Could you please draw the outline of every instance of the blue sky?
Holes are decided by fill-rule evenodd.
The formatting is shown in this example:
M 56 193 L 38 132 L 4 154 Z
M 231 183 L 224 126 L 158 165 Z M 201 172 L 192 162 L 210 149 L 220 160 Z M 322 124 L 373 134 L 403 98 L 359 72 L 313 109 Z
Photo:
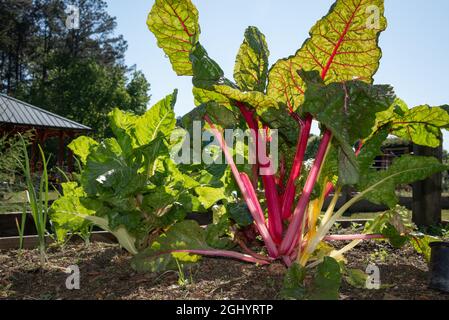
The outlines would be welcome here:
M 393 85 L 398 96 L 405 100 L 410 107 L 423 104 L 436 105 L 449 104 L 449 20 L 447 16 L 449 9 L 449 0 L 432 0 L 428 1 L 416 0 L 385 0 L 386 15 L 389 23 L 388 29 L 381 35 L 380 42 L 383 52 L 381 66 L 375 77 L 376 83 L 387 83 Z M 310 27 L 327 12 L 334 0 L 193 0 L 200 13 L 201 41 L 208 51 L 209 55 L 219 62 L 228 77 L 232 78 L 235 56 L 242 41 L 245 28 L 250 25 L 256 25 L 266 36 L 271 54 L 270 60 L 271 64 L 294 53 L 308 36 Z M 138 69 L 142 70 L 151 84 L 152 104 L 178 88 L 179 92 L 176 114 L 181 116 L 193 108 L 192 86 L 190 77 L 177 77 L 171 68 L 169 61 L 157 46 L 155 38 L 146 27 L 146 18 L 155 0 L 107 0 L 110 14 L 117 17 L 118 33 L 123 34 L 129 46 L 126 56 L 127 65 L 136 64 Z M 445 132 L 445 148 L 449 151 L 449 134 Z

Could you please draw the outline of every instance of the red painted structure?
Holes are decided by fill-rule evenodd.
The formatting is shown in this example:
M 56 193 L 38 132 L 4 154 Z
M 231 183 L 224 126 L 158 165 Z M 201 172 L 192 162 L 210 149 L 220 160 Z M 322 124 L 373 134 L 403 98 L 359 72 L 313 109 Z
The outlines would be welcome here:
M 2 94 L 0 94 L 0 135 L 9 134 L 23 133 L 31 131 L 34 137 L 31 148 L 31 158 L 30 156 L 31 167 L 33 171 L 40 169 L 39 152 L 38 145 L 44 146 L 47 141 L 54 138 L 58 139 L 57 163 L 58 167 L 63 168 L 68 172 L 73 172 L 73 156 L 70 150 L 65 146 L 77 136 L 90 132 L 91 128 L 60 116 L 43 109 L 36 107 L 24 102 Z

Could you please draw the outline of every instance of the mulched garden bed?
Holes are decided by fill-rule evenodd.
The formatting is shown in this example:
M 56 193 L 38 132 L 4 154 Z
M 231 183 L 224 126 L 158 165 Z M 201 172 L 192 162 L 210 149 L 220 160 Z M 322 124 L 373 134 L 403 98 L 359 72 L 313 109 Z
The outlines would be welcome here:
M 113 244 L 94 243 L 87 247 L 83 244 L 68 245 L 64 248 L 49 248 L 47 265 L 42 269 L 39 265 L 39 258 L 37 250 L 13 251 L 0 251 L 0 299 L 142 299 L 155 300 L 178 299 L 215 299 L 219 300 L 234 299 L 250 299 L 267 300 L 278 299 L 285 269 L 281 264 L 262 267 L 226 259 L 216 259 L 204 258 L 202 262 L 192 267 L 190 274 L 185 275 L 192 283 L 185 286 L 178 286 L 178 272 L 166 272 L 162 274 L 138 274 L 131 269 L 129 264 L 130 256 Z M 349 267 L 364 269 L 371 262 L 377 264 L 381 271 L 382 289 L 378 291 L 355 289 L 344 283 L 341 292 L 341 300 L 366 299 L 398 300 L 402 299 L 441 300 L 449 300 L 449 295 L 427 288 L 428 269 L 425 261 L 410 248 L 396 250 L 387 244 L 376 242 L 365 242 L 347 255 Z M 67 267 L 75 264 L 79 266 L 81 274 L 81 290 L 68 291 L 65 287 L 65 282 L 68 275 L 62 271 Z

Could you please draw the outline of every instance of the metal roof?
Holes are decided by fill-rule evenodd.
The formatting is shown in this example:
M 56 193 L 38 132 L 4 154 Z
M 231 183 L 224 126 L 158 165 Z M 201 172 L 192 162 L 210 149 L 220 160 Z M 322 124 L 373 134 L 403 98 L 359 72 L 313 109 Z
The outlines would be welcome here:
M 0 93 L 0 123 L 6 123 L 20 125 L 24 125 L 44 127 L 74 130 L 92 130 L 88 127 L 50 112 Z

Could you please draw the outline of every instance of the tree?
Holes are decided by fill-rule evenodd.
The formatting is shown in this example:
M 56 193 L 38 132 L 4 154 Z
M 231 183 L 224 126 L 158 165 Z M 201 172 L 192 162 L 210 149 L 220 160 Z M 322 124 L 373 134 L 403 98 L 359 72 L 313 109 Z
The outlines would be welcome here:
M 130 102 L 128 108 L 128 110 L 140 115 L 141 114 L 145 113 L 148 104 L 151 97 L 148 93 L 150 89 L 150 85 L 141 71 L 134 71 L 132 75 L 132 79 L 130 81 L 127 86 L 127 91 L 130 97 Z
M 124 56 L 128 45 L 121 35 L 115 35 L 116 19 L 108 14 L 106 1 L 99 0 L 5 0 L 0 3 L 0 91 L 68 118 L 92 127 L 100 138 L 104 136 L 107 121 L 106 117 L 109 111 L 116 107 L 139 114 L 144 113 L 150 98 L 148 94 L 150 86 L 142 73 L 135 68 L 128 68 L 124 63 Z M 68 29 L 66 24 L 68 4 L 80 8 L 80 29 Z
M 63 69 L 50 70 L 46 83 L 35 81 L 30 91 L 30 101 L 37 105 L 45 105 L 51 111 L 77 121 L 93 128 L 96 136 L 100 138 L 108 136 L 107 128 L 108 120 L 106 115 L 116 107 L 139 114 L 144 112 L 149 101 L 148 91 L 149 85 L 141 73 L 135 73 L 132 79 L 128 82 L 126 71 L 120 66 L 108 67 L 100 64 L 92 59 L 75 61 Z

